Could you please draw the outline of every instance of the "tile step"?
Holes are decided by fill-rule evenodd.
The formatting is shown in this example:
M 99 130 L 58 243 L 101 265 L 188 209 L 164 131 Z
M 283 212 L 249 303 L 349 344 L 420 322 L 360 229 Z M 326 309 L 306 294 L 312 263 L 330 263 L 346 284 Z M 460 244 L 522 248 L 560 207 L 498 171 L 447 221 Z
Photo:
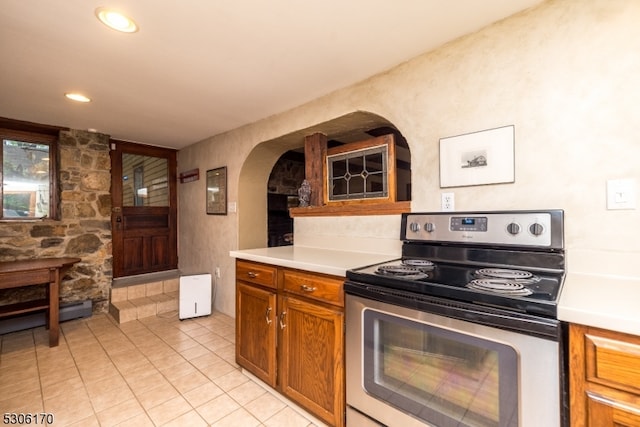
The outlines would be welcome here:
M 109 308 L 109 312 L 114 319 L 119 323 L 124 323 L 142 318 L 154 316 L 158 314 L 166 313 L 172 311 L 178 311 L 179 305 L 179 299 L 178 292 L 171 292 L 154 295 L 147 297 L 143 297 L 127 300 L 111 302 Z
M 119 323 L 124 323 L 142 318 L 154 316 L 173 311 L 178 311 L 179 307 L 179 279 L 171 278 L 172 279 L 143 284 L 139 284 L 123 287 L 112 287 L 111 292 L 109 308 L 109 314 Z

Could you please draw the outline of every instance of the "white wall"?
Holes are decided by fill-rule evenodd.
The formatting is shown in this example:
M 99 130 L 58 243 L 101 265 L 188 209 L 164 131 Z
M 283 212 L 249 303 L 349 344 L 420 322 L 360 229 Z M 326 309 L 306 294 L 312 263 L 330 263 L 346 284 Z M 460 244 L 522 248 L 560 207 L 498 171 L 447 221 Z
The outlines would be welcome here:
M 412 211 L 439 210 L 440 206 L 439 138 L 507 125 L 515 125 L 515 183 L 454 188 L 457 210 L 474 210 L 558 208 L 565 209 L 569 269 L 597 272 L 623 268 L 623 274 L 633 275 L 633 261 L 640 261 L 640 210 L 610 211 L 606 209 L 606 180 L 620 178 L 640 179 L 640 122 L 637 111 L 640 94 L 640 2 L 633 0 L 553 0 L 458 40 L 357 85 L 336 92 L 292 110 L 193 145 L 179 152 L 179 172 L 197 167 L 202 171 L 224 165 L 228 167 L 229 201 L 244 200 L 237 206 L 243 215 L 251 215 L 251 203 L 239 196 L 239 175 L 245 159 L 257 144 L 356 111 L 368 111 L 389 119 L 407 139 L 412 153 Z M 179 240 L 180 268 L 212 272 L 216 265 L 223 269 L 215 309 L 234 315 L 234 261 L 227 253 L 238 248 L 238 215 L 206 216 L 204 206 L 204 180 L 179 186 Z M 381 219 L 361 217 L 362 223 L 356 228 L 351 221 L 331 220 L 332 227 L 318 226 L 325 218 L 296 220 L 296 230 L 308 244 L 310 233 L 316 233 L 324 246 L 337 234 L 344 233 L 343 241 L 362 239 L 368 220 L 374 230 Z M 389 238 L 396 230 L 381 230 L 381 238 Z

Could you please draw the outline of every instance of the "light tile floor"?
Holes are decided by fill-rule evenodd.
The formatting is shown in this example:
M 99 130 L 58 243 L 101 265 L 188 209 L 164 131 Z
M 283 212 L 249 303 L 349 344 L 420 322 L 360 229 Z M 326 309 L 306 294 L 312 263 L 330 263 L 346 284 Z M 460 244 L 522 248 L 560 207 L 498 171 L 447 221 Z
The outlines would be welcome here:
M 233 318 L 216 312 L 210 316 L 180 321 L 176 312 L 117 325 L 109 315 L 103 314 L 62 323 L 59 347 L 48 347 L 48 332 L 42 327 L 0 336 L 0 416 L 9 413 L 53 413 L 55 426 L 154 426 L 309 427 L 315 424 L 244 374 L 235 363 L 235 328 Z

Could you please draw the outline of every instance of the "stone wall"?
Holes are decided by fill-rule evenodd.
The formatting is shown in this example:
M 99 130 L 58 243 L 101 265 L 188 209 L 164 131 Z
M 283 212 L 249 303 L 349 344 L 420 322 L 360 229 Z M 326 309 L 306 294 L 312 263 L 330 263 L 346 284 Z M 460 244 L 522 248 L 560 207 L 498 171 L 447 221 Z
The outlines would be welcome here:
M 297 191 L 305 177 L 305 165 L 304 160 L 299 161 L 285 158 L 280 158 L 274 166 L 269 178 L 268 185 L 268 192 L 273 193 L 291 195 L 297 195 Z
M 112 241 L 110 221 L 111 201 L 111 163 L 109 153 L 109 136 L 77 130 L 61 131 L 59 139 L 59 182 L 61 219 L 32 222 L 0 222 L 0 261 L 67 256 L 80 257 L 81 261 L 69 270 L 63 279 L 60 292 L 62 303 L 92 299 L 94 313 L 108 311 L 109 293 L 112 276 Z M 44 286 L 0 291 L 0 304 L 24 301 L 44 296 Z

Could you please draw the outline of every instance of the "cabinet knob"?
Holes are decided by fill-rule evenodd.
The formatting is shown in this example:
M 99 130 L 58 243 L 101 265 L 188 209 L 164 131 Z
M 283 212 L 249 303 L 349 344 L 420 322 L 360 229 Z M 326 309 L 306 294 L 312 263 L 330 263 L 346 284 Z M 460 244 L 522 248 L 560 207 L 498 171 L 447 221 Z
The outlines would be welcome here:
M 252 271 L 248 271 L 247 273 L 248 277 L 253 278 L 254 278 L 258 277 L 258 273 L 256 273 Z
M 281 329 L 284 329 L 286 326 L 286 324 L 284 323 L 286 315 L 286 311 L 284 311 L 280 314 L 280 318 L 279 321 Z
M 316 287 L 305 285 L 307 284 L 302 284 L 301 283 L 300 288 L 302 291 L 310 293 L 315 291 L 316 289 Z

